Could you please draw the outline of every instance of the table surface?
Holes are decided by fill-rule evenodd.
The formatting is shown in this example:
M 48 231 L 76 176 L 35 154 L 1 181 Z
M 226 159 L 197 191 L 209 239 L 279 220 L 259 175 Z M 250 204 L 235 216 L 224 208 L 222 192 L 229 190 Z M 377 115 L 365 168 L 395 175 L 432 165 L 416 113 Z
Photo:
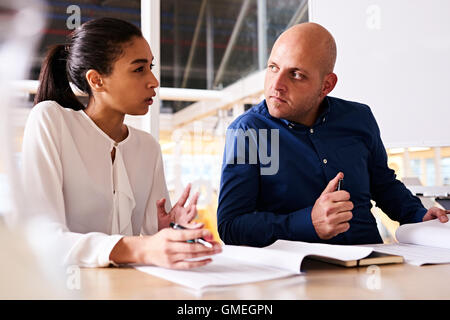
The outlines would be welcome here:
M 305 259 L 302 266 L 302 274 L 285 278 L 246 284 L 206 289 L 202 291 L 195 291 L 157 277 L 136 270 L 131 267 L 109 268 L 82 268 L 79 294 L 82 299 L 161 299 L 165 300 L 192 299 L 223 299 L 227 300 L 244 299 L 266 299 L 270 300 L 287 299 L 417 299 L 450 299 L 450 264 L 417 266 L 405 264 L 394 264 L 365 267 L 359 267 L 347 268 L 313 260 Z

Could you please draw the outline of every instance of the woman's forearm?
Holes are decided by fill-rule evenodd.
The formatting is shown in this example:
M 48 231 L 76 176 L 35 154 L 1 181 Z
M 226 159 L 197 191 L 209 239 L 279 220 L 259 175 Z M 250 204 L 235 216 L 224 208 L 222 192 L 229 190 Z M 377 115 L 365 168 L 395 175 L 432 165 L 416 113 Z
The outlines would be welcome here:
M 141 237 L 135 236 L 126 236 L 119 240 L 112 250 L 110 254 L 110 260 L 118 264 L 135 263 L 139 263 L 139 256 L 138 254 L 139 242 L 141 239 Z

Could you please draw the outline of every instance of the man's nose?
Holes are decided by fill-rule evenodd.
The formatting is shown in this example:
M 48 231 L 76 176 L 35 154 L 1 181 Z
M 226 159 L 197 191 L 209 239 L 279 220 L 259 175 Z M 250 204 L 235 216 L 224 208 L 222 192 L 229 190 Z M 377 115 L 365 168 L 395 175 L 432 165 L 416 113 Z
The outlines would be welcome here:
M 286 90 L 285 77 L 282 73 L 283 72 L 277 72 L 273 77 L 272 88 L 275 90 L 280 91 L 284 91 Z

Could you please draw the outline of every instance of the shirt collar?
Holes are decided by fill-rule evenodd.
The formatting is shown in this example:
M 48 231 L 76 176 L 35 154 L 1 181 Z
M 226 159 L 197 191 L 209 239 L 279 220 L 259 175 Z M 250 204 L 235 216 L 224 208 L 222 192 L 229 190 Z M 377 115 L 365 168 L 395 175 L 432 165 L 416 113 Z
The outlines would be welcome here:
M 320 123 L 325 122 L 327 117 L 329 117 L 330 109 L 331 107 L 330 102 L 331 102 L 328 96 L 326 96 L 323 100 L 320 107 L 322 111 L 321 112 L 316 120 L 315 124 L 313 125 L 317 125 Z
M 313 127 L 320 124 L 321 123 L 325 122 L 327 117 L 329 117 L 330 109 L 330 100 L 327 95 L 323 100 L 320 106 L 321 111 L 314 124 Z M 295 127 L 306 127 L 304 125 L 290 121 L 286 119 L 281 118 L 278 120 L 280 120 L 290 128 Z M 273 118 L 268 111 L 267 105 L 265 100 L 264 99 L 265 109 L 267 115 Z

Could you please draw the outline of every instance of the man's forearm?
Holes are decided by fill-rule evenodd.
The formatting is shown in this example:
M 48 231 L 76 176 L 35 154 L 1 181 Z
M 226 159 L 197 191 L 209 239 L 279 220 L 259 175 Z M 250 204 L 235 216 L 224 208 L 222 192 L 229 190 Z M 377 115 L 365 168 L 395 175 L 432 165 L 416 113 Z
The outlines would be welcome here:
M 278 239 L 314 242 L 320 241 L 312 224 L 311 217 L 311 206 L 288 214 L 278 214 L 271 212 L 264 212 L 260 211 L 227 217 L 232 214 L 219 215 L 218 222 L 218 228 L 221 239 L 227 244 L 236 245 L 245 245 L 261 247 L 269 245 Z
M 422 220 L 423 216 L 426 212 L 426 210 L 420 200 L 410 192 L 403 183 L 396 179 L 391 182 L 383 185 L 379 185 L 374 191 L 373 196 L 377 206 L 385 212 L 390 218 L 399 222 L 402 224 L 407 223 L 417 222 Z

